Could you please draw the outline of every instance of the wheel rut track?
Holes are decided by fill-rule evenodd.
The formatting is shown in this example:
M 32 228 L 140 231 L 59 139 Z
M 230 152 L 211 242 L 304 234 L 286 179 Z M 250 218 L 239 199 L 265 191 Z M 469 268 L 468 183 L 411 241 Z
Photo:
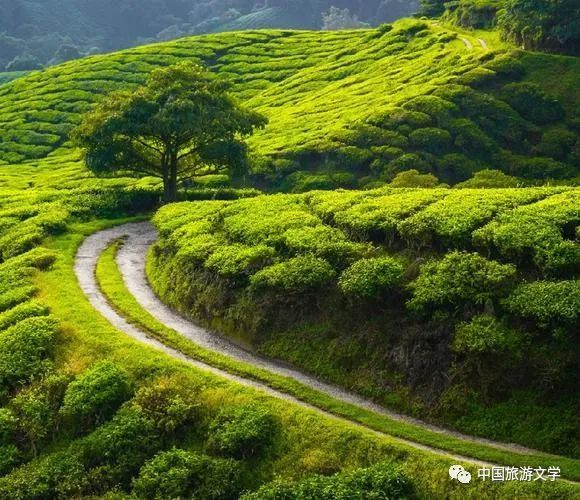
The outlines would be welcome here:
M 170 309 L 155 295 L 146 277 L 145 268 L 148 249 L 157 240 L 157 232 L 150 222 L 139 222 L 126 224 L 97 232 L 87 237 L 79 248 L 75 258 L 75 271 L 80 287 L 93 307 L 115 327 L 119 330 L 140 342 L 161 351 L 174 358 L 231 381 L 254 388 L 275 397 L 314 411 L 336 420 L 341 421 L 381 436 L 386 436 L 417 449 L 435 453 L 443 457 L 480 465 L 494 465 L 487 462 L 453 453 L 373 429 L 365 425 L 334 414 L 260 382 L 237 375 L 192 358 L 172 348 L 153 338 L 141 329 L 128 321 L 113 308 L 99 288 L 95 274 L 97 263 L 101 254 L 113 241 L 123 238 L 125 243 L 118 252 L 117 263 L 127 288 L 143 308 L 167 326 L 202 347 L 282 376 L 293 379 L 310 388 L 344 402 L 392 419 L 405 422 L 433 432 L 484 445 L 520 453 L 548 454 L 513 444 L 499 443 L 441 428 L 389 410 L 371 401 L 344 389 L 324 382 L 285 364 L 258 355 L 247 350 L 221 335 L 199 326 Z

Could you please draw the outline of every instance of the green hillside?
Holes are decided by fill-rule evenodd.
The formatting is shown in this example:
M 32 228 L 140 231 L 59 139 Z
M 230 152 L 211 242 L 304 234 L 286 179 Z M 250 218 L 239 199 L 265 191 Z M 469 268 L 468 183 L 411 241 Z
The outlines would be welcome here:
M 140 84 L 152 68 L 185 59 L 199 60 L 234 83 L 234 94 L 248 106 L 264 113 L 271 120 L 267 128 L 250 139 L 255 156 L 256 181 L 268 186 L 299 190 L 321 180 L 313 172 L 337 172 L 338 185 L 390 180 L 398 172 L 412 168 L 436 174 L 443 182 L 454 183 L 469 178 L 474 171 L 493 167 L 529 181 L 578 176 L 578 117 L 577 82 L 580 66 L 575 58 L 506 51 L 491 35 L 465 35 L 434 23 L 406 20 L 375 30 L 340 32 L 265 31 L 208 35 L 87 58 L 28 75 L 0 88 L 0 162 L 11 164 L 55 154 L 67 147 L 67 135 L 79 118 L 103 93 Z M 558 76 L 545 85 L 547 71 Z
M 171 306 L 201 322 L 244 339 L 267 356 L 279 358 L 408 413 L 437 420 L 471 433 L 577 457 L 580 432 L 576 416 L 578 395 L 576 331 L 580 317 L 580 257 L 577 228 L 580 223 L 580 190 L 567 188 L 493 189 L 383 189 L 366 191 L 311 192 L 305 195 L 264 196 L 242 201 L 171 205 L 161 209 L 154 219 L 162 236 L 150 256 L 149 276 L 158 294 Z
M 289 30 L 279 3 L 237 19 L 230 29 L 279 24 L 280 29 L 231 32 L 184 38 L 71 61 L 42 71 L 0 75 L 0 499 L 99 498 L 193 498 L 222 500 L 407 498 L 412 499 L 516 498 L 577 499 L 579 494 L 580 461 L 578 325 L 580 321 L 580 189 L 576 186 L 580 161 L 580 63 L 577 58 L 517 50 L 500 40 L 497 32 L 466 29 L 436 21 L 407 19 L 375 29 L 318 32 Z M 232 83 L 232 93 L 246 107 L 268 116 L 269 124 L 249 138 L 252 172 L 239 182 L 217 174 L 179 185 L 178 202 L 162 206 L 163 188 L 158 178 L 99 178 L 88 169 L 69 139 L 71 130 L 109 91 L 138 88 L 153 70 L 186 60 L 200 62 Z M 128 275 L 177 312 L 180 325 L 207 336 L 207 345 L 165 323 L 129 286 Z M 558 472 L 560 480 L 483 481 L 476 475 L 483 464 Z M 466 485 L 448 478 L 453 464 L 461 464 L 476 478 Z M 229 335 L 244 355 L 216 348 L 225 344 Z M 128 260 L 129 271 L 120 264 L 123 250 L 135 250 Z M 144 239 L 128 246 L 129 228 Z

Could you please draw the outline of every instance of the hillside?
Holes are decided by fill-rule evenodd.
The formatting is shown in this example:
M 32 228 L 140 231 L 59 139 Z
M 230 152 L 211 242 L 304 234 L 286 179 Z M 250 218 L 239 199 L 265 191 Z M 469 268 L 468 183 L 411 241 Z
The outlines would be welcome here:
M 287 29 L 286 7 L 297 2 L 269 1 L 228 21 L 231 30 L 277 23 L 280 29 L 206 34 L 73 60 L 41 71 L 0 73 L 0 499 L 86 498 L 194 498 L 222 500 L 406 498 L 410 499 L 518 498 L 575 499 L 579 496 L 580 450 L 578 363 L 580 191 L 577 187 L 580 125 L 578 58 L 520 51 L 500 41 L 496 31 L 466 30 L 438 21 L 405 19 L 379 28 L 347 31 L 303 31 Z M 233 184 L 225 174 L 182 181 L 176 202 L 162 206 L 164 191 L 159 178 L 96 177 L 68 139 L 72 129 L 110 90 L 137 89 L 155 68 L 173 66 L 157 80 L 160 99 L 176 105 L 169 114 L 187 128 L 180 106 L 190 107 L 200 74 L 212 100 L 223 86 L 193 65 L 173 65 L 182 61 L 201 62 L 232 84 L 232 92 L 242 104 L 269 117 L 269 124 L 249 138 L 253 172 Z M 135 8 L 143 18 L 114 17 L 130 43 L 141 22 L 155 21 L 146 7 L 170 2 L 71 2 L 75 9 L 44 19 L 56 29 L 94 36 L 94 25 L 75 22 L 81 7 Z M 485 481 L 477 471 L 496 466 L 519 473 L 545 471 L 544 480 Z M 372 19 L 387 2 L 356 2 L 361 19 Z M 226 122 L 241 109 L 225 94 L 225 113 L 208 115 Z M 40 21 L 53 2 L 24 1 Z M 14 2 L 0 1 L 0 23 L 15 17 Z M 461 466 L 472 476 L 468 484 L 448 477 Z M 113 135 L 95 135 L 106 150 L 120 130 L 112 127 Z M 195 4 L 230 8 L 230 1 L 214 0 Z M 170 3 L 177 9 L 190 6 L 185 0 Z M 131 129 L 144 115 L 129 118 Z M 145 138 L 145 152 L 157 147 Z M 128 95 L 150 97 L 141 89 Z M 164 85 L 179 72 L 175 85 Z
M 406 20 L 374 30 L 333 32 L 261 31 L 208 35 L 137 48 L 103 56 L 90 57 L 31 74 L 0 87 L 0 162 L 13 164 L 66 150 L 67 134 L 80 117 L 103 93 L 140 84 L 152 68 L 185 59 L 199 60 L 234 84 L 233 93 L 249 106 L 265 114 L 271 121 L 264 131 L 257 133 L 250 142 L 255 154 L 255 182 L 271 187 L 300 190 L 318 186 L 347 186 L 389 180 L 400 171 L 412 168 L 436 174 L 442 182 L 453 183 L 465 180 L 478 170 L 491 167 L 530 181 L 577 177 L 579 151 L 577 82 L 580 66 L 577 58 L 509 51 L 490 34 L 469 35 L 434 23 Z M 546 74 L 559 75 L 547 83 Z
M 52 65 L 84 55 L 116 50 L 149 42 L 173 39 L 189 35 L 243 29 L 271 28 L 319 29 L 324 26 L 323 14 L 333 6 L 350 10 L 348 17 L 374 26 L 414 14 L 417 7 L 417 1 L 395 0 L 370 0 L 363 3 L 350 0 L 266 0 L 177 0 L 143 0 L 139 2 L 103 2 L 99 0 L 0 0 L 0 70 L 31 70 L 40 65 Z M 343 27 L 344 22 L 339 19 L 338 28 Z

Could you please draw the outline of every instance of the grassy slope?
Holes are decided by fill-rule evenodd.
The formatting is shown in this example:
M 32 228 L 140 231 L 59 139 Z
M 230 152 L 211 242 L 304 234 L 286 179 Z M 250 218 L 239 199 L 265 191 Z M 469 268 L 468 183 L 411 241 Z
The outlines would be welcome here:
M 439 85 L 447 83 L 456 75 L 476 67 L 483 49 L 468 50 L 461 41 L 450 39 L 446 28 L 433 26 L 421 36 L 414 37 L 408 30 L 416 21 L 404 20 L 395 24 L 396 29 L 383 36 L 376 30 L 332 32 L 271 31 L 228 33 L 189 38 L 74 61 L 20 78 L 0 89 L 0 128 L 4 137 L 0 149 L 0 160 L 13 163 L 32 158 L 40 158 L 62 146 L 69 129 L 102 93 L 141 83 L 152 68 L 187 59 L 198 59 L 231 79 L 238 97 L 269 116 L 272 124 L 253 138 L 251 143 L 263 154 L 314 146 L 349 122 L 356 121 L 402 100 L 425 93 Z

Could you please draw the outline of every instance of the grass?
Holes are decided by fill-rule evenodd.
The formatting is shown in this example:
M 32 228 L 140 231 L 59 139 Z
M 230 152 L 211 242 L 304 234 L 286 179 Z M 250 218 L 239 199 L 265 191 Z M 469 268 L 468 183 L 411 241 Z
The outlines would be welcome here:
M 532 463 L 548 465 L 557 462 L 562 467 L 563 475 L 571 479 L 580 479 L 580 461 L 567 458 L 540 454 L 532 455 L 507 451 L 446 436 L 376 414 L 336 400 L 293 381 L 247 365 L 208 351 L 197 346 L 162 324 L 141 307 L 126 288 L 115 261 L 118 242 L 109 246 L 99 260 L 97 271 L 97 279 L 102 290 L 114 307 L 127 319 L 166 344 L 194 358 L 230 372 L 265 383 L 273 388 L 290 394 L 303 401 L 336 415 L 359 423 L 374 430 L 437 448 L 444 451 L 499 464 L 522 466 Z

